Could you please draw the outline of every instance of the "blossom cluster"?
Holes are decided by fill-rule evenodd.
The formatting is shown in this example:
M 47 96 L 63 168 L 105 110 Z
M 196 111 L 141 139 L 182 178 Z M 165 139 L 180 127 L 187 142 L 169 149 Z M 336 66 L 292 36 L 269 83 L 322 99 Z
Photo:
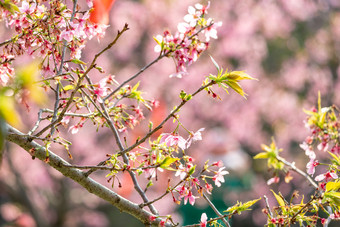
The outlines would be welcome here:
M 60 67 L 62 56 L 62 50 L 65 45 L 70 52 L 70 57 L 66 60 L 80 59 L 82 50 L 85 46 L 86 40 L 95 37 L 99 40 L 105 33 L 106 25 L 94 24 L 89 21 L 89 11 L 73 13 L 62 1 L 53 0 L 49 2 L 48 6 L 40 2 L 22 0 L 24 1 L 20 1 L 21 6 L 9 9 L 2 7 L 0 10 L 0 18 L 5 21 L 7 26 L 13 29 L 16 33 L 13 37 L 4 43 L 4 50 L 0 73 L 0 86 L 6 85 L 9 79 L 13 77 L 13 69 L 9 68 L 9 63 L 8 59 L 24 54 L 26 54 L 43 59 L 43 63 L 41 67 L 44 71 L 44 75 L 51 75 L 58 72 L 57 67 Z M 67 67 L 67 63 L 62 66 Z
M 309 159 L 310 159 L 306 166 L 307 168 L 307 173 L 313 176 L 315 172 L 315 168 L 320 165 L 320 161 L 316 159 L 317 155 L 316 151 L 326 153 L 324 152 L 328 152 L 336 156 L 340 154 L 340 139 L 339 135 L 340 123 L 336 113 L 338 109 L 334 106 L 321 108 L 320 97 L 319 98 L 319 104 L 318 109 L 314 108 L 310 111 L 304 111 L 309 115 L 305 123 L 306 127 L 311 133 L 300 146 L 305 152 Z M 329 171 L 321 174 L 315 177 L 315 181 L 326 181 L 320 185 L 324 187 L 325 183 L 330 180 L 338 178 L 337 169 L 333 169 L 332 166 Z
M 176 65 L 176 73 L 171 74 L 170 77 L 175 77 L 182 78 L 182 76 L 188 74 L 187 67 L 188 66 L 197 60 L 201 53 L 207 49 L 209 45 L 210 38 L 217 39 L 217 28 L 221 26 L 223 22 L 214 22 L 212 18 L 206 19 L 207 10 L 210 6 L 210 2 L 205 6 L 198 3 L 194 6 L 189 6 L 188 13 L 184 18 L 184 22 L 180 22 L 177 27 L 177 31 L 174 36 L 169 31 L 165 31 L 162 35 L 158 35 L 154 38 L 157 43 L 154 49 L 155 51 L 173 58 Z M 199 33 L 204 34 L 205 39 L 199 38 Z

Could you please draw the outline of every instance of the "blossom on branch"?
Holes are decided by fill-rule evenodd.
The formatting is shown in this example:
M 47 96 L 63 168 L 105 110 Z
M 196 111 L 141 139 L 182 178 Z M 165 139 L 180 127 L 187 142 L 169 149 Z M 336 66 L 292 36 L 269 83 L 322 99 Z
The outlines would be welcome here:
M 204 131 L 204 128 L 202 128 L 200 129 L 194 133 L 195 132 L 190 132 L 189 139 L 188 137 L 186 148 L 189 148 L 192 142 L 199 141 L 197 140 L 202 140 L 202 137 L 201 132 Z
M 200 4 L 196 4 L 195 7 L 189 6 L 188 13 L 184 18 L 184 22 L 178 23 L 177 32 L 173 36 L 169 31 L 165 31 L 162 36 L 158 34 L 154 39 L 157 43 L 154 49 L 155 51 L 165 55 L 174 59 L 176 66 L 176 72 L 169 76 L 172 77 L 182 78 L 184 75 L 188 74 L 187 67 L 188 66 L 197 60 L 201 53 L 207 49 L 209 45 L 210 38 L 217 38 L 217 28 L 221 26 L 222 22 L 215 23 L 211 18 L 206 19 L 207 10 L 209 7 L 210 3 L 209 1 L 207 7 Z M 201 33 L 205 35 L 205 39 L 203 42 L 198 34 Z
M 221 168 L 216 172 L 215 173 L 215 177 L 214 175 L 213 180 L 216 186 L 219 187 L 221 186 L 221 182 L 223 183 L 225 182 L 224 177 L 224 175 L 229 174 L 229 172 L 225 170 L 224 171 L 225 167 L 223 167 Z
M 164 143 L 168 146 L 177 146 L 183 150 L 184 150 L 186 149 L 186 145 L 187 141 L 182 137 L 178 135 L 168 133 L 164 133 L 162 134 L 161 135 L 162 139 L 161 137 L 160 143 Z
M 207 225 L 207 218 L 208 220 L 206 213 L 202 213 L 200 223 L 200 227 L 206 227 Z
M 332 171 L 329 171 L 323 174 L 321 174 L 315 177 L 315 181 L 321 181 L 325 180 L 327 182 L 332 179 L 338 179 L 338 177 L 336 173 L 335 174 L 334 170 L 330 170 Z

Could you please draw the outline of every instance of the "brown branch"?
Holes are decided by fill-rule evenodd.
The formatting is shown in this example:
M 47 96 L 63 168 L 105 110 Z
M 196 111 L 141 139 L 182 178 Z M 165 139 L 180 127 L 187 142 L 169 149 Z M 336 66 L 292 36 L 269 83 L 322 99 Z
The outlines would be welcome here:
M 117 207 L 121 212 L 125 212 L 131 214 L 142 222 L 147 226 L 158 226 L 161 220 L 157 218 L 154 222 L 150 223 L 150 218 L 155 215 L 145 210 L 140 208 L 138 204 L 133 203 L 92 179 L 90 177 L 86 177 L 84 173 L 78 169 L 65 167 L 65 165 L 71 165 L 53 152 L 48 149 L 49 155 L 49 161 L 46 163 L 63 174 L 65 176 L 73 180 L 79 184 L 88 191 L 93 194 L 99 197 Z M 29 141 L 29 136 L 22 133 L 16 129 L 8 125 L 8 133 L 5 139 L 16 144 L 21 147 L 25 150 L 31 155 L 43 161 L 46 161 L 46 148 L 40 145 L 33 141 Z M 166 224 L 166 226 L 171 226 L 170 224 Z M 31 152 L 34 150 L 34 153 Z

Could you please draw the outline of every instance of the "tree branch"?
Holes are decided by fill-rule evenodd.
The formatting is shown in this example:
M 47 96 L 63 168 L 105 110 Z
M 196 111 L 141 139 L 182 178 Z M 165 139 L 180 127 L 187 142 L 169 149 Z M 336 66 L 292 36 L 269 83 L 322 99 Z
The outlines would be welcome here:
M 150 218 L 154 215 L 146 210 L 140 208 L 138 204 L 136 204 L 122 197 L 89 177 L 86 177 L 84 173 L 78 169 L 65 167 L 65 165 L 71 165 L 60 157 L 49 150 L 49 161 L 47 164 L 54 168 L 65 176 L 73 180 L 79 184 L 91 193 L 99 197 L 117 207 L 120 211 L 128 213 L 132 215 L 138 219 L 146 225 L 151 226 L 158 226 L 161 220 L 157 218 L 154 222 L 150 223 Z M 29 136 L 24 134 L 11 126 L 8 125 L 8 131 L 5 139 L 18 145 L 27 151 L 31 155 L 45 162 L 46 156 L 46 148 L 33 141 L 29 141 Z M 170 224 L 166 224 L 166 226 L 171 226 Z

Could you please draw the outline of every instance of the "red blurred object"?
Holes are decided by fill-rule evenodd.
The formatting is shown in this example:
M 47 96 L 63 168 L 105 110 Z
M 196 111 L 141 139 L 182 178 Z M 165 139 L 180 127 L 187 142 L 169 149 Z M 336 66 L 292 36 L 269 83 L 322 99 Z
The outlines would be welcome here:
M 90 21 L 94 23 L 107 25 L 109 22 L 109 13 L 115 1 L 116 0 L 93 0 L 93 6 L 94 10 L 91 12 L 90 17 Z

